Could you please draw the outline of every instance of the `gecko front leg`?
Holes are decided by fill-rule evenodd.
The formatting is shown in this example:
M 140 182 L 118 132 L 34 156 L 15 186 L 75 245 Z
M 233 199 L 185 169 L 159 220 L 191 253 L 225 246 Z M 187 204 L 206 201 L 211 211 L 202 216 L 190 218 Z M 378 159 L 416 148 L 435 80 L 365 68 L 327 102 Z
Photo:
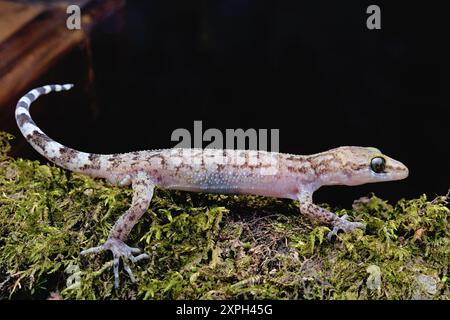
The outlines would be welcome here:
M 329 211 L 314 204 L 312 200 L 312 192 L 302 192 L 298 194 L 299 205 L 301 213 L 305 215 L 311 219 L 320 221 L 321 222 L 333 226 L 333 230 L 327 234 L 327 239 L 331 242 L 332 237 L 337 235 L 338 231 L 342 230 L 345 232 L 350 232 L 357 228 L 365 230 L 365 224 L 358 222 L 351 222 L 347 220 L 348 216 L 346 215 L 339 217 L 334 213 Z
M 119 264 L 120 258 L 122 258 L 125 271 L 128 273 L 132 281 L 135 282 L 134 276 L 130 268 L 124 261 L 128 259 L 134 262 L 149 258 L 148 254 L 133 255 L 141 252 L 140 248 L 132 248 L 123 243 L 134 226 L 149 207 L 153 194 L 154 188 L 154 184 L 149 175 L 144 172 L 138 172 L 132 179 L 133 196 L 130 208 L 119 218 L 110 232 L 108 239 L 103 245 L 95 247 L 82 251 L 80 255 L 84 255 L 109 250 L 113 253 L 113 266 L 115 281 L 115 287 L 119 287 Z

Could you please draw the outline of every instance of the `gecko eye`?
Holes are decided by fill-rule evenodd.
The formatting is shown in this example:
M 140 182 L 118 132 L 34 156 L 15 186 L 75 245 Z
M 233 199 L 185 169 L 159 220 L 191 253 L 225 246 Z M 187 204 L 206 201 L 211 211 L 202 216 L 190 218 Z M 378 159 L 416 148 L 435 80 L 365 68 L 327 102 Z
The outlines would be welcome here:
M 372 159 L 370 165 L 373 172 L 378 173 L 383 173 L 384 171 L 386 166 L 386 162 L 384 158 L 380 157 L 376 157 Z

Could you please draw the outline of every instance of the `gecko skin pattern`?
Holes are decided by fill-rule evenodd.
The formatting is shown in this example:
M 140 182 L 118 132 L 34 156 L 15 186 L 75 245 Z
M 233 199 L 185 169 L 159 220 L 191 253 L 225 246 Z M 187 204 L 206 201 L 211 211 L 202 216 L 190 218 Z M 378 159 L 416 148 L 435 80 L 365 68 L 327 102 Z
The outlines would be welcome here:
M 155 186 L 170 189 L 199 192 L 207 192 L 229 194 L 250 194 L 298 200 L 301 213 L 310 218 L 332 226 L 333 230 L 328 234 L 329 239 L 340 230 L 348 233 L 356 228 L 364 229 L 365 225 L 359 222 L 352 222 L 314 204 L 312 200 L 312 193 L 324 185 L 358 185 L 366 183 L 404 179 L 409 175 L 406 165 L 384 155 L 377 148 L 355 147 L 347 146 L 312 155 L 297 155 L 260 151 L 201 149 L 165 149 L 106 155 L 80 152 L 57 143 L 38 128 L 31 118 L 29 111 L 30 105 L 41 95 L 56 91 L 70 90 L 74 85 L 65 85 L 49 85 L 33 89 L 19 100 L 15 111 L 16 121 L 22 133 L 29 143 L 42 155 L 62 168 L 94 177 L 107 179 L 111 183 L 119 186 L 132 185 L 133 193 L 131 206 L 118 220 L 113 227 L 106 242 L 99 246 L 82 251 L 81 255 L 109 250 L 113 253 L 113 267 L 116 288 L 119 283 L 119 261 L 122 257 L 124 268 L 134 283 L 135 279 L 125 260 L 137 261 L 150 257 L 138 249 L 127 246 L 124 242 L 133 227 L 149 207 Z

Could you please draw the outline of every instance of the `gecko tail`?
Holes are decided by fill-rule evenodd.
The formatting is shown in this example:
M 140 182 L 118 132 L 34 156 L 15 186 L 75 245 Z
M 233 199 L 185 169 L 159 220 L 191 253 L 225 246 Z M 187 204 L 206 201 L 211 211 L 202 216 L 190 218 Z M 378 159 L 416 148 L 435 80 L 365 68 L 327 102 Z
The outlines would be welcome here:
M 36 88 L 30 91 L 22 97 L 21 97 L 16 106 L 15 113 L 16 122 L 21 132 L 28 142 L 32 145 L 34 149 L 47 159 L 64 168 L 71 171 L 89 173 L 93 176 L 97 176 L 97 173 L 92 165 L 92 161 L 94 158 L 99 162 L 99 155 L 96 155 L 75 150 L 67 147 L 55 141 L 46 135 L 35 123 L 32 119 L 29 110 L 31 105 L 39 96 L 54 92 L 67 91 L 74 87 L 74 84 L 54 84 Z

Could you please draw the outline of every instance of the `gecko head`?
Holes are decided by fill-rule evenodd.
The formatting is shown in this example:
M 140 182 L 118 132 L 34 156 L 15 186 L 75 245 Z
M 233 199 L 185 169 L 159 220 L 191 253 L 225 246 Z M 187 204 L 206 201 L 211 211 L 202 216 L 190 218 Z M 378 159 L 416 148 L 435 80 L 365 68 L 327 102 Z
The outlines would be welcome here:
M 347 185 L 358 185 L 362 184 L 398 180 L 405 179 L 409 173 L 408 168 L 400 162 L 385 155 L 378 149 L 371 147 L 341 147 L 333 150 L 337 159 L 337 163 L 341 166 L 341 170 L 337 169 L 338 174 L 334 178 L 337 183 Z

